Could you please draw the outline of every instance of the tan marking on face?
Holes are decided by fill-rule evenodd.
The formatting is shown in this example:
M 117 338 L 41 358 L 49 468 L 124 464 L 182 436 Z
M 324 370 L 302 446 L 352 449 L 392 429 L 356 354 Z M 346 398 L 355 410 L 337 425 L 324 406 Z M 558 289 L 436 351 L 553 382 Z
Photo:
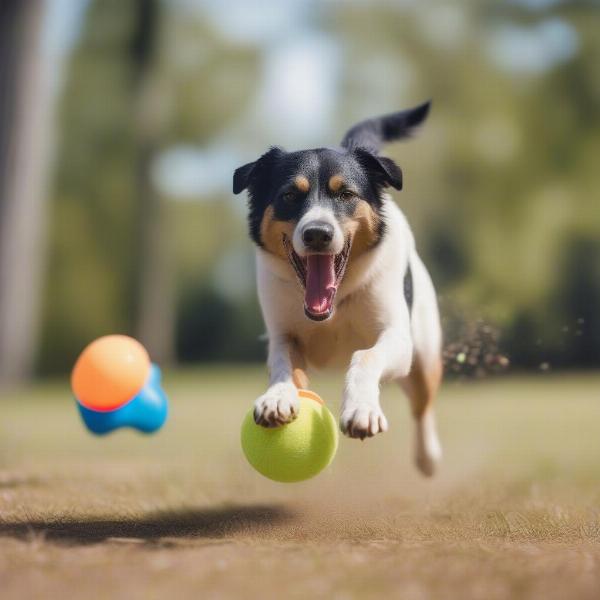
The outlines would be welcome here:
M 341 174 L 336 174 L 329 178 L 328 185 L 331 192 L 336 193 L 341 189 L 344 184 L 344 179 Z
M 370 249 L 378 241 L 378 227 L 380 223 L 380 218 L 368 202 L 360 199 L 353 215 L 344 223 L 343 227 L 345 236 L 351 235 L 353 240 L 350 258 L 349 267 L 352 259 L 360 256 Z
M 291 240 L 293 236 L 294 228 L 294 224 L 286 221 L 281 221 L 274 219 L 274 211 L 271 205 L 265 211 L 261 223 L 260 231 L 262 244 L 265 250 L 288 261 L 287 253 L 283 244 L 283 233 Z
M 294 184 L 299 191 L 303 193 L 307 193 L 309 191 L 310 187 L 310 183 L 308 179 L 304 176 L 300 175 L 297 175 L 294 180 Z

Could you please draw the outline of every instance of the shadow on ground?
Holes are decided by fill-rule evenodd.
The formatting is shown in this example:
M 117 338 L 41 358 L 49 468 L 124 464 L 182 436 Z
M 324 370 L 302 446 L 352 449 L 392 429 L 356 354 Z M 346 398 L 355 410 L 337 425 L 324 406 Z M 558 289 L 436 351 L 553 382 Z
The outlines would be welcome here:
M 292 512 L 282 507 L 274 505 L 249 505 L 218 508 L 152 513 L 146 517 L 105 520 L 98 519 L 84 520 L 61 519 L 8 522 L 0 522 L 0 537 L 11 537 L 19 539 L 30 539 L 38 535 L 47 540 L 68 544 L 84 545 L 102 542 L 110 539 L 129 538 L 152 543 L 163 538 L 220 538 L 238 533 L 264 531 L 291 520 L 294 516 Z
M 17 489 L 23 487 L 29 487 L 42 485 L 43 482 L 42 479 L 35 477 L 12 477 L 4 476 L 0 471 L 0 490 L 11 489 Z

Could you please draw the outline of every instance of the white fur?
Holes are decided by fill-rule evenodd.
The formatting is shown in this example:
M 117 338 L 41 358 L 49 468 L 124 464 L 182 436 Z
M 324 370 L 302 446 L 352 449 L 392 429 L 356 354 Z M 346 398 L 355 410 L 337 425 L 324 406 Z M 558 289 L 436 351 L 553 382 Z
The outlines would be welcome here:
M 343 250 L 345 240 L 343 232 L 331 209 L 318 205 L 309 209 L 302 217 L 295 228 L 293 238 L 293 246 L 296 253 L 301 256 L 305 256 L 308 252 L 302 239 L 302 235 L 306 226 L 312 222 L 317 221 L 327 223 L 333 227 L 334 235 L 329 247 L 329 253 L 338 254 Z
M 320 368 L 331 366 L 348 365 L 340 421 L 341 430 L 351 437 L 365 438 L 387 430 L 388 424 L 379 402 L 379 385 L 384 380 L 402 381 L 409 373 L 414 354 L 426 366 L 439 359 L 441 336 L 435 291 L 425 267 L 416 253 L 413 235 L 401 211 L 391 199 L 386 196 L 383 209 L 387 226 L 386 235 L 377 247 L 350 262 L 337 294 L 333 316 L 325 322 L 313 322 L 304 315 L 304 294 L 291 267 L 284 261 L 260 249 L 257 253 L 257 272 L 259 297 L 270 341 L 269 346 L 270 388 L 254 404 L 259 423 L 269 426 L 290 422 L 297 414 L 297 400 L 292 380 L 291 345 L 298 344 L 309 366 Z M 424 473 L 430 474 L 442 453 L 436 431 L 434 414 L 431 408 L 416 422 L 416 463 Z M 404 293 L 404 279 L 408 263 L 411 267 L 414 293 L 412 313 L 408 308 Z M 301 249 L 294 234 L 294 246 L 297 252 Z M 318 214 L 316 218 L 329 220 L 328 215 Z M 303 219 L 295 229 L 301 231 Z M 342 233 L 340 252 L 343 245 Z

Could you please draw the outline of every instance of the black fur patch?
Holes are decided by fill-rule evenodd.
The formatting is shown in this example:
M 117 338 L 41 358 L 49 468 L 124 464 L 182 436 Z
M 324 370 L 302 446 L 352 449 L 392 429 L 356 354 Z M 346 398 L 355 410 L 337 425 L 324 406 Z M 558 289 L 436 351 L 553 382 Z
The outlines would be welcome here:
M 409 312 L 412 312 L 413 303 L 414 299 L 414 292 L 412 272 L 410 265 L 407 265 L 403 283 L 405 300 L 406 300 Z

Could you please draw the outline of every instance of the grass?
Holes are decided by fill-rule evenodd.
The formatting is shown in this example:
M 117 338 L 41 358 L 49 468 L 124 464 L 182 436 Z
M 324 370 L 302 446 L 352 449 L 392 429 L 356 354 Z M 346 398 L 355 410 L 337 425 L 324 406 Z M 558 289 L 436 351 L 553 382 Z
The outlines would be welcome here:
M 550 375 L 534 378 L 515 377 L 474 383 L 446 383 L 437 409 L 446 457 L 440 475 L 433 480 L 422 480 L 410 464 L 411 425 L 405 400 L 393 386 L 385 389 L 383 403 L 390 422 L 390 433 L 364 442 L 342 439 L 335 463 L 316 479 L 300 484 L 275 484 L 252 472 L 241 455 L 238 437 L 242 417 L 265 383 L 263 370 L 214 368 L 209 370 L 167 373 L 165 383 L 171 398 L 172 414 L 162 433 L 148 437 L 124 430 L 102 439 L 86 434 L 64 383 L 58 381 L 0 397 L 0 587 L 3 600 L 14 598 L 238 598 L 307 598 L 356 599 L 388 597 L 411 599 L 597 598 L 600 587 L 600 437 L 600 374 Z M 336 412 L 339 406 L 340 376 L 316 380 L 314 387 Z

